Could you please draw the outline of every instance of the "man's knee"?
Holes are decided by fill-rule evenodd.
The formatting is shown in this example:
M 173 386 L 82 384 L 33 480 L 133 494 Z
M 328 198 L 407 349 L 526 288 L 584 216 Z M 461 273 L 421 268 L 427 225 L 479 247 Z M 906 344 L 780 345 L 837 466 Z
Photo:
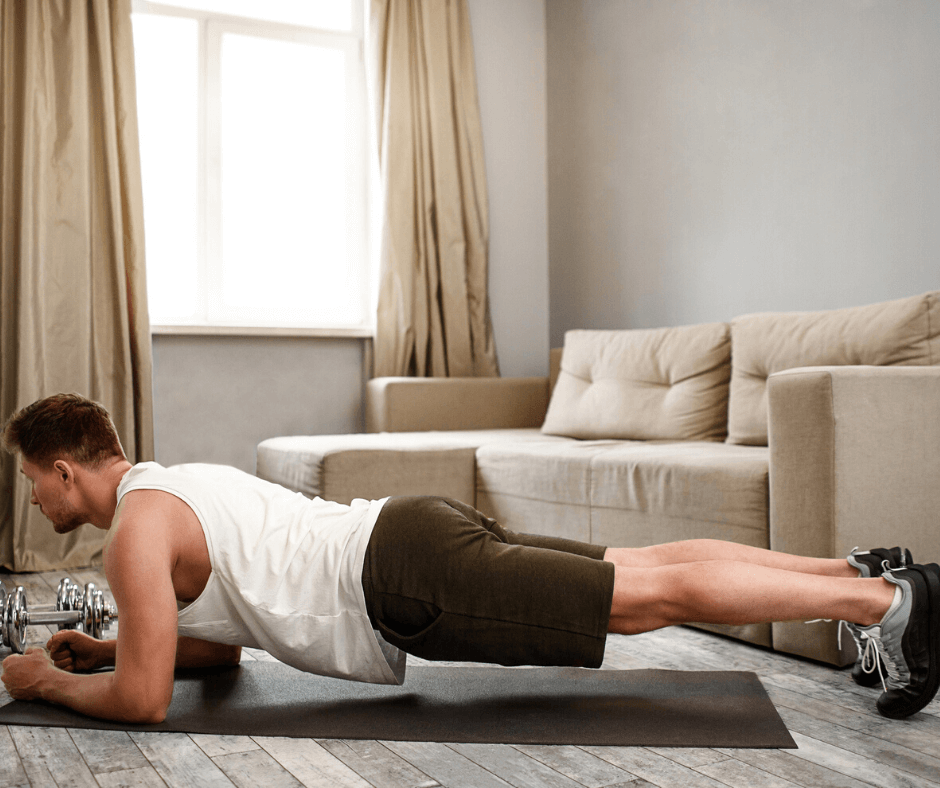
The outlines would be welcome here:
M 669 625 L 674 622 L 670 613 L 674 589 L 670 589 L 667 574 L 655 568 L 634 568 L 615 566 L 614 584 L 609 631 L 624 634 L 636 634 Z

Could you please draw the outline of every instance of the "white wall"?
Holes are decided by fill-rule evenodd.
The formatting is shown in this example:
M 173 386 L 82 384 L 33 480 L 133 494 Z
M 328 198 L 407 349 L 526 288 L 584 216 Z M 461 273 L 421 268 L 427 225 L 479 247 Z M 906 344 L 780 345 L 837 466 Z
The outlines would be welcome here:
M 727 319 L 749 311 L 823 309 L 874 302 L 940 288 L 940 70 L 940 2 L 925 0 L 548 0 L 551 339 L 557 345 L 566 329 L 577 327 L 646 327 Z

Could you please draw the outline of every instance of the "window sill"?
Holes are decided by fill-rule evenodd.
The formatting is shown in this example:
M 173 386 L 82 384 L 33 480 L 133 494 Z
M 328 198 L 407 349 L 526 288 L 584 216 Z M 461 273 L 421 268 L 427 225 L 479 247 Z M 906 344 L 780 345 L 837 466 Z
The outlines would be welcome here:
M 277 337 L 342 338 L 362 339 L 374 337 L 374 329 L 370 327 L 337 328 L 238 326 L 184 325 L 151 325 L 151 335 L 194 336 L 258 336 Z

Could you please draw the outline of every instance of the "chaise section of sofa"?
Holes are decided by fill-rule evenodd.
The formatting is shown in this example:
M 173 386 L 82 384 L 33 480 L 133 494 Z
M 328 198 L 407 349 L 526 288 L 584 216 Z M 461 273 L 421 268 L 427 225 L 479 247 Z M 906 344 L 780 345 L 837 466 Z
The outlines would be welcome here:
M 318 497 L 347 504 L 357 498 L 375 500 L 389 496 L 438 495 L 457 499 L 471 504 L 475 503 L 476 453 L 484 445 L 505 442 L 521 443 L 547 440 L 538 429 L 503 429 L 381 433 L 331 436 L 290 436 L 267 439 L 258 445 L 256 473 L 259 477 L 274 482 L 312 498 Z

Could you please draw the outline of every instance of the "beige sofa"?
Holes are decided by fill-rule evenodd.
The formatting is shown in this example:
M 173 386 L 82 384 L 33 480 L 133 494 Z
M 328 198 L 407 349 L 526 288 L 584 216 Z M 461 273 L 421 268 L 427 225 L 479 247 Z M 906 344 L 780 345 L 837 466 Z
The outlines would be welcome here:
M 340 501 L 406 494 L 440 494 L 465 500 L 514 530 L 560 535 L 609 546 L 638 546 L 689 538 L 718 538 L 805 555 L 842 557 L 855 547 L 906 545 L 921 562 L 940 560 L 940 291 L 920 296 L 849 309 L 810 313 L 770 313 L 741 316 L 730 323 L 646 330 L 568 332 L 563 352 L 554 352 L 550 378 L 502 379 L 374 379 L 367 384 L 367 434 L 272 438 L 258 446 L 257 474 L 309 495 Z M 795 622 L 715 629 L 758 644 L 840 665 L 854 660 L 854 645 L 837 648 L 835 625 Z

